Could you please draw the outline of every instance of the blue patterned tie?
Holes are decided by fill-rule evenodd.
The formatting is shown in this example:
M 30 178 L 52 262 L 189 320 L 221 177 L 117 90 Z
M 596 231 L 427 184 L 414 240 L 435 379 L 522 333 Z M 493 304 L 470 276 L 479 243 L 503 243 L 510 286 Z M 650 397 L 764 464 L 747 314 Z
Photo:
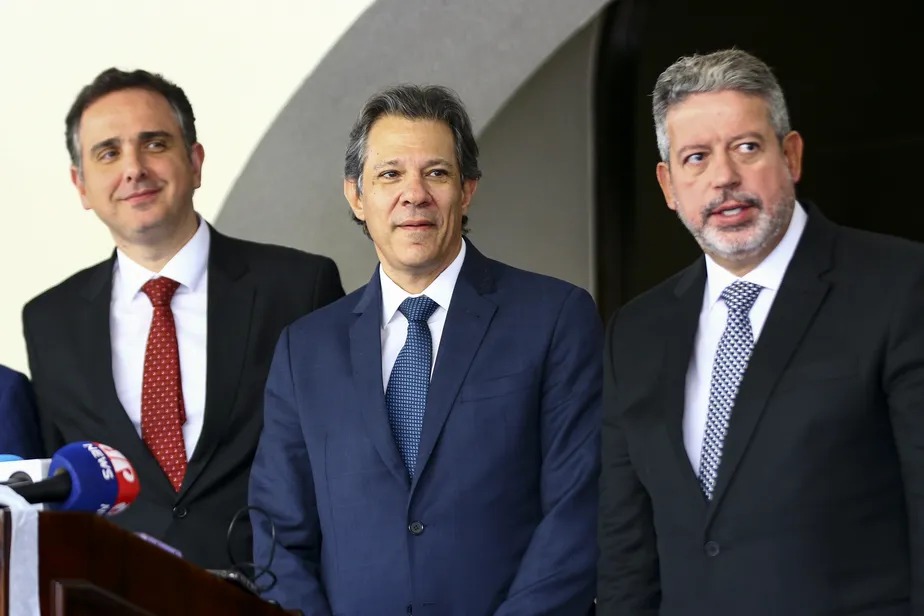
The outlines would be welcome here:
M 432 344 L 430 331 L 427 321 L 438 306 L 433 300 L 425 296 L 406 298 L 398 308 L 408 321 L 407 340 L 397 357 L 390 376 L 385 396 L 389 422 L 397 445 L 410 477 L 414 477 L 419 444 L 426 404 L 431 372 Z
M 700 459 L 699 479 L 702 490 L 708 501 L 712 499 L 722 455 L 722 450 L 736 396 L 754 345 L 754 340 L 749 313 L 762 288 L 760 285 L 739 280 L 726 287 L 721 295 L 728 309 L 727 323 L 718 345 L 712 370 L 706 427 Z

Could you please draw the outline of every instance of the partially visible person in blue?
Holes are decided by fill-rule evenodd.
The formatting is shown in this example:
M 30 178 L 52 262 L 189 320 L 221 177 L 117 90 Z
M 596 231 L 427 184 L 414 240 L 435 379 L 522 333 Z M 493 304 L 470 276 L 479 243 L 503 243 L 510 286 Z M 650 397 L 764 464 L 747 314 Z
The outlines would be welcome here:
M 14 454 L 26 459 L 43 458 L 43 452 L 34 397 L 30 382 L 25 375 L 4 366 L 0 365 L 0 454 Z
M 263 511 L 253 513 L 255 562 L 268 565 L 278 581 L 266 596 L 310 616 L 412 615 L 417 616 L 583 616 L 590 611 L 594 598 L 597 550 L 595 537 L 602 381 L 602 323 L 589 293 L 569 283 L 508 266 L 483 255 L 464 235 L 470 202 L 481 174 L 470 119 L 454 93 L 442 87 L 406 85 L 386 90 L 370 98 L 354 126 L 346 154 L 344 192 L 354 215 L 373 242 L 380 264 L 366 286 L 290 325 L 281 336 L 267 381 L 264 428 L 251 473 L 250 503 Z

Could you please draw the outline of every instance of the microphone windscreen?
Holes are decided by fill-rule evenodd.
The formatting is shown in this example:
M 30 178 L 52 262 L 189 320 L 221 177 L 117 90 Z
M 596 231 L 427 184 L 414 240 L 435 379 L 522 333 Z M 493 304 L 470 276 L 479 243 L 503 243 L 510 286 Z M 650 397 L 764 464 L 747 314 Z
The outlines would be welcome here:
M 71 490 L 67 498 L 62 502 L 48 504 L 49 509 L 68 511 L 90 511 L 102 515 L 112 515 L 125 509 L 137 496 L 139 487 L 134 470 L 122 454 L 115 449 L 93 442 L 76 442 L 65 445 L 52 456 L 48 476 L 53 477 L 61 473 L 67 473 L 71 480 Z

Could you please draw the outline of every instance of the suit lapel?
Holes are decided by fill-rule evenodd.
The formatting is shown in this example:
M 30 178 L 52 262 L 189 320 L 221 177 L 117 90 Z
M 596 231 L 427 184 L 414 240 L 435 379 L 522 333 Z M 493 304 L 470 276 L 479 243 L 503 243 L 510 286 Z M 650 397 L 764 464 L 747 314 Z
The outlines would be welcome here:
M 230 240 L 210 227 L 210 243 L 208 265 L 206 391 L 203 429 L 191 458 L 180 492 L 180 497 L 186 493 L 200 475 L 220 443 L 234 409 L 247 349 L 250 344 L 255 288 L 247 277 L 248 265 L 234 250 Z
M 119 399 L 115 386 L 112 369 L 110 314 L 112 287 L 112 275 L 115 259 L 115 251 L 112 258 L 97 266 L 89 283 L 83 288 L 84 301 L 81 330 L 77 335 L 81 337 L 78 347 L 86 351 L 87 385 L 90 393 L 90 401 L 86 411 L 99 415 L 112 439 L 112 443 L 119 443 L 117 448 L 136 467 L 152 465 L 155 472 L 145 473 L 145 477 L 160 477 L 154 481 L 163 482 L 160 488 L 173 491 L 167 478 L 141 439 Z M 145 487 L 150 491 L 154 487 Z
M 776 384 L 815 316 L 831 284 L 820 276 L 831 268 L 835 229 L 815 208 L 808 209 L 809 214 L 807 224 L 775 298 L 739 388 L 723 448 L 722 459 L 707 521 L 711 520 L 731 481 Z
M 663 411 L 666 416 L 665 426 L 680 476 L 679 480 L 684 498 L 697 504 L 700 510 L 705 510 L 705 501 L 697 479 L 697 472 L 691 464 L 685 446 L 683 432 L 683 421 L 686 399 L 686 377 L 693 352 L 702 304 L 706 277 L 704 260 L 700 258 L 684 272 L 674 290 L 675 300 L 668 310 L 664 320 L 664 350 L 660 383 L 664 397 Z
M 381 285 L 377 268 L 355 308 L 356 319 L 349 331 L 352 370 L 361 412 L 368 434 L 384 463 L 394 475 L 408 486 L 409 482 L 408 472 L 399 454 L 388 420 L 382 378 L 382 349 L 381 345 L 382 307 Z
M 429 390 L 417 461 L 417 469 L 412 490 L 424 472 L 458 393 L 497 308 L 496 304 L 482 296 L 494 290 L 494 278 L 490 269 L 491 262 L 477 251 L 472 244 L 467 242 L 465 259 L 453 292 L 450 308 L 446 317 Z

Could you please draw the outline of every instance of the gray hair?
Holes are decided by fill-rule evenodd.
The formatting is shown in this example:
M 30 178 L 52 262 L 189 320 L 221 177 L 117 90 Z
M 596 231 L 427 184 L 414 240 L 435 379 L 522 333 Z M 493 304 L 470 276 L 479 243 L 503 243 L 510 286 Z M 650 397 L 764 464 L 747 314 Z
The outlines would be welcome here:
M 385 89 L 375 94 L 367 100 L 351 130 L 345 156 L 344 177 L 355 182 L 358 197 L 362 195 L 362 173 L 368 153 L 368 137 L 373 124 L 383 116 L 396 116 L 414 120 L 432 120 L 444 122 L 453 132 L 456 158 L 462 181 L 480 179 L 482 174 L 478 164 L 479 149 L 474 137 L 470 119 L 461 100 L 455 92 L 445 86 L 402 84 Z M 358 219 L 354 213 L 353 220 L 362 227 L 365 234 L 369 236 L 365 222 Z M 462 216 L 463 233 L 467 232 L 467 216 Z
M 652 96 L 653 100 L 652 106 L 658 147 L 662 161 L 669 162 L 669 140 L 666 127 L 666 116 L 671 107 L 682 102 L 691 94 L 725 91 L 731 90 L 758 96 L 765 100 L 769 109 L 770 121 L 776 135 L 781 141 L 791 130 L 789 117 L 783 92 L 776 78 L 767 64 L 747 52 L 733 48 L 706 54 L 694 54 L 680 58 L 658 76 Z
M 441 121 L 448 125 L 454 136 L 456 156 L 462 180 L 479 179 L 482 174 L 477 161 L 479 150 L 473 135 L 470 118 L 457 94 L 445 86 L 403 84 L 380 91 L 367 100 L 351 130 L 345 157 L 344 175 L 346 179 L 356 181 L 358 194 L 362 194 L 362 171 L 366 160 L 368 136 L 372 126 L 381 117 L 389 115 L 402 117 L 412 120 L 430 120 Z

